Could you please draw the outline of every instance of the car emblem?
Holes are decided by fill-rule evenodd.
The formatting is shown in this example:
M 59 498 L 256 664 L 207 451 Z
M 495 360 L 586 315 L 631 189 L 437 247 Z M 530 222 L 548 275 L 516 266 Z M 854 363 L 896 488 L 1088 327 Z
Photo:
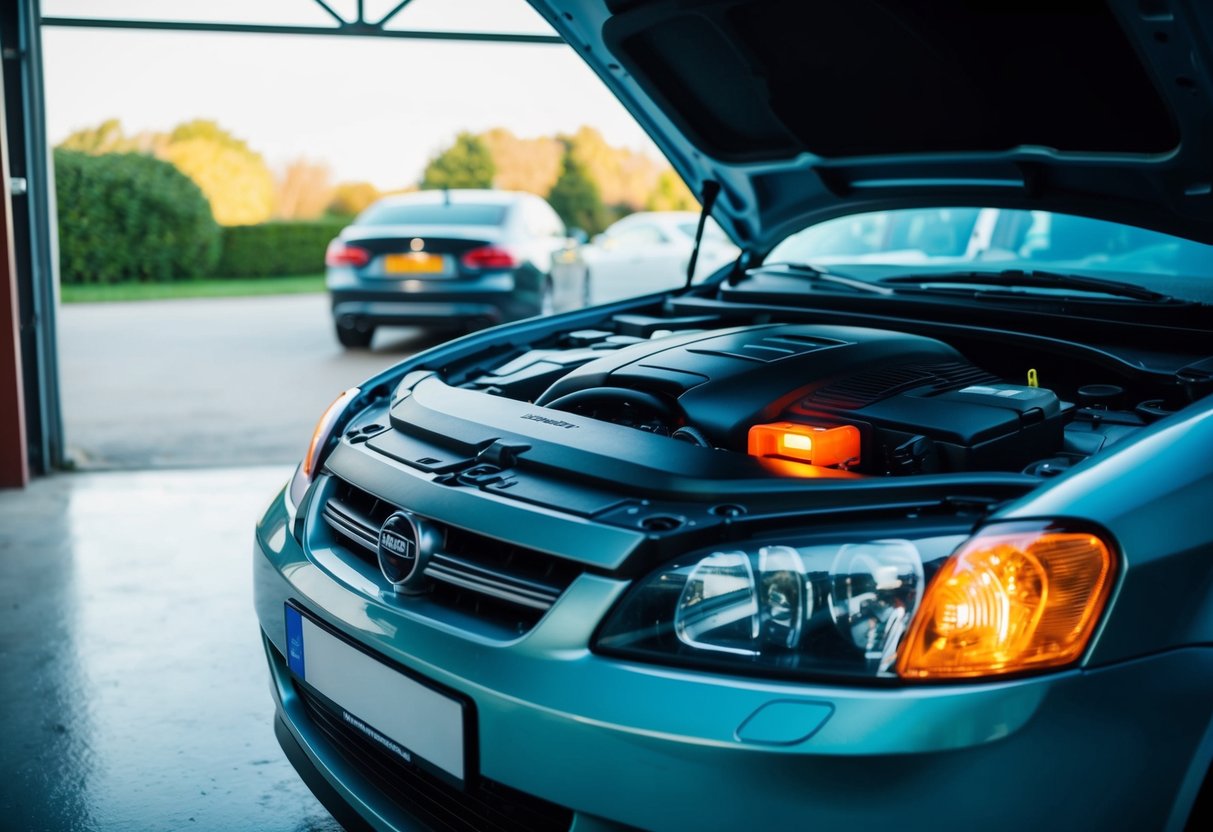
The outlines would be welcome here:
M 411 251 L 416 252 L 421 252 L 424 248 L 424 241 L 420 238 L 412 238 L 409 245 Z
M 410 512 L 401 511 L 390 515 L 380 528 L 377 545 L 377 558 L 381 572 L 397 592 L 409 594 L 424 591 L 425 568 L 441 537 L 433 528 Z

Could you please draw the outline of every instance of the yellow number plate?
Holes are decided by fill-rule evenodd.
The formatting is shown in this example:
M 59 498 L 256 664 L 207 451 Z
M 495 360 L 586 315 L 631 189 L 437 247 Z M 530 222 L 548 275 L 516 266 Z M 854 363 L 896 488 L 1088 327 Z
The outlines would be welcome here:
M 400 254 L 389 254 L 385 256 L 384 267 L 387 274 L 432 274 L 441 273 L 445 267 L 442 255 L 419 252 Z

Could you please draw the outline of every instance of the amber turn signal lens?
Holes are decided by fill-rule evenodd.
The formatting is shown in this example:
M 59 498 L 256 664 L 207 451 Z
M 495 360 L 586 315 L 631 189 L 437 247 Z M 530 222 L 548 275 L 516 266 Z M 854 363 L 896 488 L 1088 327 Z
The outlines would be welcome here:
M 832 427 L 822 427 L 790 422 L 780 422 L 752 426 L 748 434 L 748 452 L 751 456 L 782 458 L 825 467 L 847 463 L 853 464 L 859 462 L 860 448 L 860 434 L 856 427 L 848 425 Z
M 353 399 L 360 393 L 360 389 L 355 387 L 345 391 L 332 402 L 319 419 L 313 432 L 303 463 L 303 474 L 309 481 L 314 476 L 320 456 L 335 424 Z
M 897 669 L 900 676 L 912 678 L 956 678 L 995 675 L 1060 666 L 1074 662 L 1082 655 L 1105 607 L 1114 580 L 1115 560 L 1109 546 L 1096 535 L 1020 525 L 985 529 L 956 551 L 929 583 L 921 607 L 901 648 Z

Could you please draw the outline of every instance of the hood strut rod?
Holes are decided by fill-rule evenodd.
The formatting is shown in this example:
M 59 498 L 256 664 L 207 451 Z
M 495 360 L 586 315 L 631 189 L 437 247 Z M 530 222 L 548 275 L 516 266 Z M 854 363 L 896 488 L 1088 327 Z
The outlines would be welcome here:
M 692 252 L 688 263 L 685 287 L 690 287 L 694 276 L 707 219 L 711 212 L 721 188 L 719 182 L 712 180 L 707 180 L 703 183 L 702 202 L 702 207 L 699 219 Z

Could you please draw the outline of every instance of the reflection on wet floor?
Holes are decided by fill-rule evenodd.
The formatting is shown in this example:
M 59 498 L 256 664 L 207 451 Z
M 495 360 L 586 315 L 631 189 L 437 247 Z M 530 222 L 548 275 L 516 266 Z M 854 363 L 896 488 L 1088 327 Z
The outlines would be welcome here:
M 253 523 L 289 471 L 275 467 L 179 472 L 62 475 L 34 482 L 27 491 L 0 493 L 0 828 L 28 830 L 339 830 L 286 761 L 274 739 L 268 677 L 251 601 L 250 564 Z

